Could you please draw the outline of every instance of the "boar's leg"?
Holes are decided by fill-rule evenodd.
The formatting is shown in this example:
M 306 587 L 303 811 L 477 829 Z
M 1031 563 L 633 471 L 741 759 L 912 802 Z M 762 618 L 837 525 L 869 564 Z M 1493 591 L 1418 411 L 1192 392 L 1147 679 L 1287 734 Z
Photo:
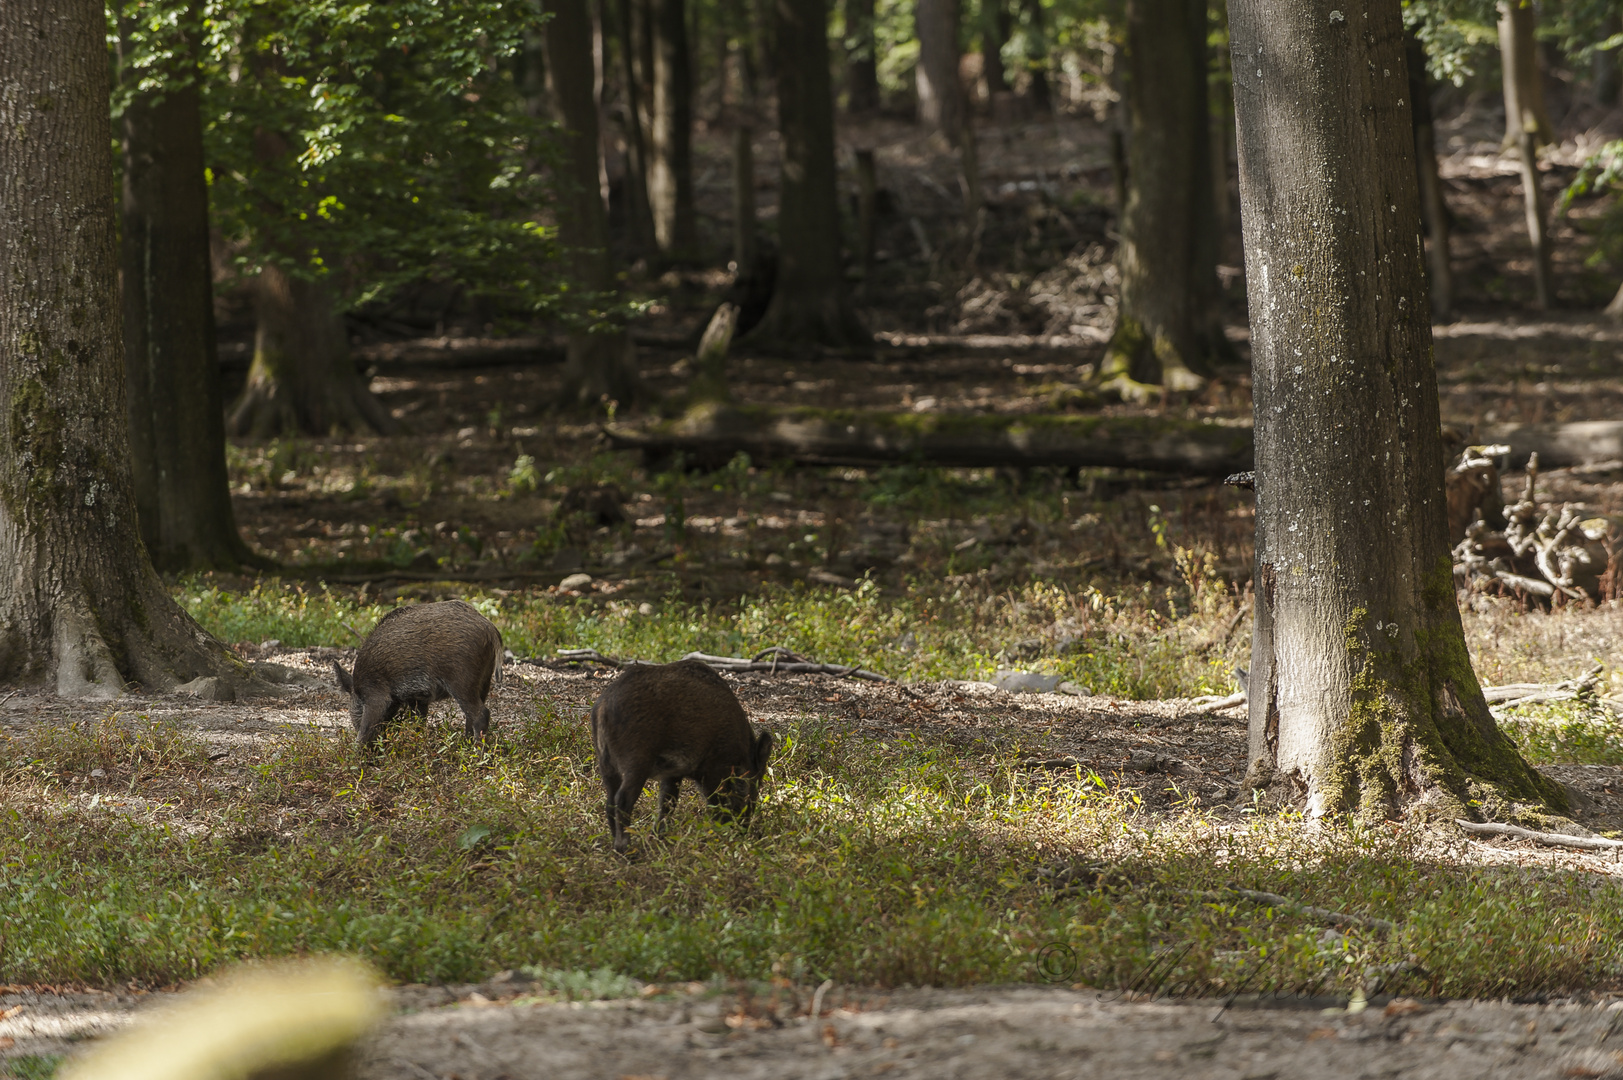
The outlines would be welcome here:
M 659 800 L 659 809 L 655 829 L 656 835 L 663 833 L 668 819 L 674 810 L 680 795 L 683 779 L 679 777 L 668 777 L 661 780 Z
M 635 807 L 647 778 L 646 772 L 634 771 L 623 776 L 617 790 L 613 795 L 610 808 L 611 830 L 613 834 L 614 849 L 618 852 L 624 852 L 629 844 L 626 832 L 632 820 Z

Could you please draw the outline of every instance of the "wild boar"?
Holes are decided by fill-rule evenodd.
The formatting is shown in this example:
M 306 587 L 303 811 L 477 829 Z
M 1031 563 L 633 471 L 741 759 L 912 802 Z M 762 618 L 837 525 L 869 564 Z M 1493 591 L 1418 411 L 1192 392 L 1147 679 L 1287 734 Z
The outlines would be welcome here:
M 451 697 L 465 716 L 465 730 L 470 738 L 485 735 L 491 715 L 485 703 L 492 685 L 502 685 L 503 644 L 499 630 L 470 604 L 457 600 L 396 608 L 381 619 L 361 647 L 351 674 L 335 661 L 333 665 L 339 687 L 350 695 L 351 720 L 361 747 L 368 747 L 401 710 L 422 718 L 430 704 Z
M 734 693 L 717 673 L 698 661 L 687 660 L 663 665 L 639 665 L 625 670 L 600 694 L 589 715 L 597 765 L 606 792 L 606 810 L 615 850 L 624 853 L 628 843 L 626 832 L 645 783 L 652 778 L 660 782 L 659 809 L 655 832 L 660 833 L 677 802 L 683 779 L 695 780 L 716 817 L 730 817 L 747 829 L 774 744 L 771 732 L 755 733 Z

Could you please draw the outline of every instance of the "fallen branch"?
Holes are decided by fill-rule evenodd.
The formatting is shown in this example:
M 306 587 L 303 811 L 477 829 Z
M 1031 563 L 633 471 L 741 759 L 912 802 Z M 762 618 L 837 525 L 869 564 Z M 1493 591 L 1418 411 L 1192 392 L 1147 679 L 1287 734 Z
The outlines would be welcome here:
M 698 465 L 723 464 L 742 451 L 758 461 L 775 459 L 822 465 L 872 465 L 901 462 L 948 467 L 1115 467 L 1219 477 L 1252 466 L 1252 433 L 1249 426 L 1233 426 L 1156 416 L 1038 415 L 1016 416 L 913 413 L 751 406 L 696 408 L 682 418 L 638 430 L 615 426 L 603 429 L 615 448 L 642 450 L 647 457 L 666 457 L 680 453 Z
M 762 651 L 752 658 L 716 656 L 692 651 L 683 656 L 682 660 L 696 660 L 717 670 L 731 673 L 758 672 L 773 674 L 820 674 L 840 678 L 848 677 L 889 684 L 895 680 L 857 666 L 838 665 L 816 662 L 782 647 L 774 646 Z M 575 667 L 584 664 L 597 664 L 617 669 L 650 664 L 650 661 L 617 659 L 588 648 L 560 650 L 552 661 L 528 661 L 549 666 Z
M 1197 715 L 1208 715 L 1224 709 L 1242 705 L 1247 703 L 1247 692 L 1243 690 L 1232 695 L 1208 701 L 1191 711 Z
M 1514 705 L 1545 703 L 1573 699 L 1593 695 L 1604 665 L 1597 664 L 1585 674 L 1576 678 L 1548 684 L 1522 683 L 1483 688 L 1484 697 L 1489 704 Z
M 1475 823 L 1457 819 L 1456 824 L 1467 832 L 1488 835 L 1502 835 L 1531 840 L 1542 844 L 1586 850 L 1606 851 L 1623 849 L 1623 841 L 1613 840 L 1600 837 L 1581 837 L 1565 834 L 1539 832 L 1513 825 L 1497 823 Z
M 1362 926 L 1386 932 L 1396 930 L 1396 924 L 1388 920 L 1341 912 L 1306 904 L 1278 894 L 1229 886 L 1228 893 L 1249 900 L 1329 922 Z
M 1568 466 L 1623 458 L 1623 421 L 1582 421 L 1565 423 L 1483 425 L 1476 433 L 1479 441 L 1504 444 L 1508 447 L 1508 463 L 1512 469 L 1523 467 L 1534 453 L 1545 466 Z

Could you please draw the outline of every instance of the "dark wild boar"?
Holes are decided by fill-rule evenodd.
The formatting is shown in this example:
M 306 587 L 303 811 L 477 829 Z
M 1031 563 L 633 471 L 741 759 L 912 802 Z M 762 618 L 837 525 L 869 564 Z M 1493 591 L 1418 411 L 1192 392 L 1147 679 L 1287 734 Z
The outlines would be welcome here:
M 775 741 L 769 732 L 755 733 L 735 695 L 718 674 L 700 662 L 688 660 L 664 665 L 640 665 L 626 669 L 600 695 L 589 714 L 597 764 L 606 791 L 606 808 L 615 851 L 624 852 L 628 844 L 626 832 L 645 783 L 652 778 L 661 782 L 656 834 L 662 830 L 679 797 L 683 779 L 693 779 L 718 817 L 731 817 L 747 828 Z
M 396 608 L 381 619 L 361 647 L 352 675 L 335 661 L 333 665 L 340 688 L 350 694 L 351 720 L 361 746 L 369 746 L 401 710 L 422 718 L 430 704 L 449 697 L 455 700 L 465 716 L 465 730 L 470 737 L 483 736 L 491 719 L 485 703 L 493 683 L 501 686 L 503 647 L 499 630 L 467 602 L 455 600 Z

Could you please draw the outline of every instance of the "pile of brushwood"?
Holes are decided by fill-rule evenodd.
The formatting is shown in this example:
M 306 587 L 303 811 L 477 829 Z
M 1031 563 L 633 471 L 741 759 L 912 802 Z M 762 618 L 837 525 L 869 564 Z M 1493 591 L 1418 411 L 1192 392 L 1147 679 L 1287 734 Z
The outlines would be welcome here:
M 1539 471 L 1537 453 L 1527 463 L 1525 488 L 1518 502 L 1503 506 L 1496 457 L 1510 451 L 1508 446 L 1469 446 L 1447 476 L 1449 522 L 1457 543 L 1453 551 L 1454 572 L 1460 586 L 1483 592 L 1518 596 L 1544 603 L 1613 599 L 1623 592 L 1623 516 L 1597 514 L 1578 504 L 1540 507 L 1534 495 Z

